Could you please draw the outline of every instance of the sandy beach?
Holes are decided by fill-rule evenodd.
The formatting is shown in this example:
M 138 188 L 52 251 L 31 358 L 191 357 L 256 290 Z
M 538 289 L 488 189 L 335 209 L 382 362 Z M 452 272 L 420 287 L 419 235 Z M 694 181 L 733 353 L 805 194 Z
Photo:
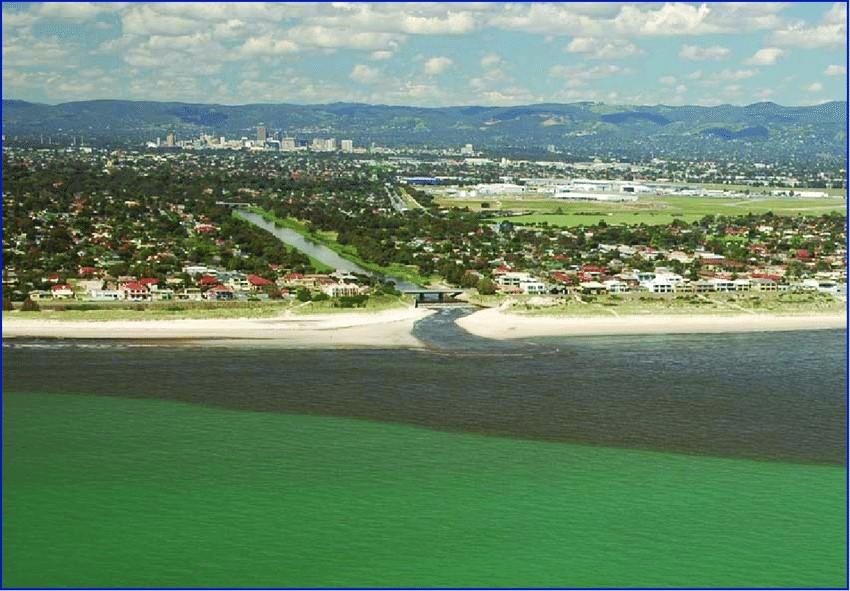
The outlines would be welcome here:
M 847 328 L 845 315 L 773 315 L 767 314 L 715 315 L 662 315 L 603 317 L 578 317 L 510 314 L 495 307 L 476 312 L 457 321 L 458 325 L 473 334 L 484 338 L 501 339 L 553 336 L 707 333 L 781 331 Z
M 373 312 L 361 312 L 306 315 L 286 314 L 272 318 L 92 321 L 72 321 L 10 318 L 4 317 L 2 332 L 3 338 L 32 337 L 92 339 L 149 339 L 202 340 L 210 343 L 240 341 L 262 342 L 271 345 L 291 347 L 359 347 L 391 348 L 421 347 L 422 343 L 410 334 L 414 323 L 433 312 L 423 308 L 407 308 Z

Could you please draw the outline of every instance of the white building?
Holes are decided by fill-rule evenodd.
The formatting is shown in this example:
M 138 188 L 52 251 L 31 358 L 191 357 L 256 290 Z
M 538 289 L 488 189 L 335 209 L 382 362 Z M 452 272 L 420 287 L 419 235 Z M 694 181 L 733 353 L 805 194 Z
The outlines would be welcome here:
M 341 141 L 341 148 L 342 152 L 347 153 L 352 153 L 353 151 L 353 141 L 349 139 L 344 139 L 342 140 Z
M 602 284 L 609 293 L 614 294 L 625 293 L 629 291 L 628 284 L 622 281 L 612 279 L 602 282 Z
M 519 282 L 519 287 L 522 291 L 522 293 L 532 295 L 540 295 L 548 293 L 548 289 L 545 283 L 537 280 L 524 280 Z
M 357 285 L 348 283 L 334 283 L 323 286 L 322 291 L 330 297 L 339 297 L 354 296 L 359 294 L 359 288 Z
M 641 282 L 640 287 L 652 293 L 672 293 L 675 289 L 675 285 L 671 282 L 669 280 L 667 276 L 656 276 L 650 280 Z
M 523 272 L 518 272 L 512 271 L 501 274 L 496 277 L 496 282 L 499 286 L 508 287 L 519 287 L 521 282 L 531 282 L 536 280 L 530 274 Z
M 94 301 L 117 301 L 122 299 L 122 294 L 118 290 L 114 290 L 95 288 L 88 291 L 88 299 Z

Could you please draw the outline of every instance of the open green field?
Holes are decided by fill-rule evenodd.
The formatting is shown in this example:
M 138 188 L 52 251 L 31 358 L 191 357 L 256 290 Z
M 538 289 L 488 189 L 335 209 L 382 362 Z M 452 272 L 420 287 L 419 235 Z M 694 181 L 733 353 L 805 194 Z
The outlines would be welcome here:
M 584 202 L 548 199 L 503 199 L 477 199 L 473 200 L 439 199 L 441 207 L 467 207 L 475 211 L 494 211 L 494 221 L 508 220 L 520 224 L 547 223 L 551 225 L 565 227 L 596 224 L 602 220 L 609 224 L 640 224 L 657 225 L 668 224 L 677 219 L 690 222 L 712 215 L 737 215 L 772 212 L 778 215 L 796 216 L 801 215 L 815 216 L 835 212 L 844 213 L 846 209 L 846 199 L 838 197 L 819 199 L 788 199 L 770 198 L 738 199 L 691 197 L 647 197 L 631 203 Z M 504 217 L 497 214 L 505 211 L 526 213 L 526 215 Z M 490 208 L 480 207 L 486 202 Z
M 490 437 L 339 418 L 225 410 L 173 402 L 105 397 L 4 392 L 3 587 L 488 587 L 842 587 L 846 586 L 845 467 L 741 460 Z

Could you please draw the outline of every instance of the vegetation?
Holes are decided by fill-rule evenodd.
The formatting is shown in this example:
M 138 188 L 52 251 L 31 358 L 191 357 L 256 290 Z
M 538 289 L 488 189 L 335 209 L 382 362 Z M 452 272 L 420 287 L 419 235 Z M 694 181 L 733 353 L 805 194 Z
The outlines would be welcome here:
M 489 211 L 514 212 L 523 214 L 506 217 L 492 217 L 493 222 L 509 221 L 513 223 L 526 225 L 543 224 L 566 227 L 594 225 L 602 221 L 608 224 L 635 225 L 639 224 L 666 225 L 678 220 L 690 223 L 708 216 L 721 215 L 739 215 L 769 213 L 787 216 L 821 215 L 828 213 L 845 213 L 846 200 L 840 197 L 807 200 L 793 199 L 743 199 L 680 197 L 647 197 L 635 202 L 608 203 L 604 202 L 584 202 L 548 199 L 529 199 L 495 200 L 487 202 Z M 437 201 L 443 206 L 481 210 L 481 200 L 461 200 L 444 198 Z

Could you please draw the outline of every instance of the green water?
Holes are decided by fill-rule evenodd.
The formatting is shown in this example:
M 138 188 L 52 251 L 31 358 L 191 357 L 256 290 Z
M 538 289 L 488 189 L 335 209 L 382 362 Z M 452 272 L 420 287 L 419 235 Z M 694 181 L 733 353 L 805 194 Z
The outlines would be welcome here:
M 224 410 L 164 401 L 85 396 L 4 393 L 3 586 L 632 586 L 846 586 L 845 468 L 703 457 L 459 434 L 349 419 Z

